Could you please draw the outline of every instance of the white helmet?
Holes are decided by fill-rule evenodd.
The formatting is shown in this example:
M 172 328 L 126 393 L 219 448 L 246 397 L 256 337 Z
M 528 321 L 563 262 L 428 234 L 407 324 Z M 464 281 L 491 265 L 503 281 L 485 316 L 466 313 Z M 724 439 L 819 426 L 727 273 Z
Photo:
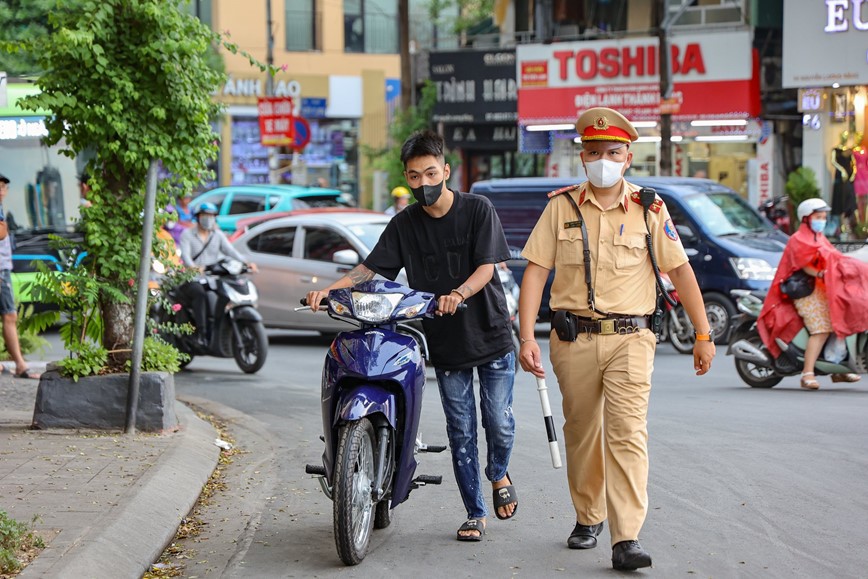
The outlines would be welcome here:
M 800 203 L 797 209 L 797 216 L 800 222 L 805 218 L 816 212 L 823 211 L 831 211 L 831 209 L 822 198 L 810 198 Z

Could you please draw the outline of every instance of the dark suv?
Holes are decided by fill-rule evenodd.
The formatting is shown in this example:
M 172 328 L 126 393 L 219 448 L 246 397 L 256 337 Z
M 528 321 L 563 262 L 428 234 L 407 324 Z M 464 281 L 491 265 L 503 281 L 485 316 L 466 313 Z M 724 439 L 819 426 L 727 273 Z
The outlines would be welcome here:
M 768 289 L 788 238 L 734 191 L 712 180 L 668 177 L 628 177 L 630 182 L 642 187 L 653 187 L 665 203 L 677 228 L 704 297 L 709 318 L 719 343 L 726 341 L 732 315 L 737 311 L 730 295 L 731 289 Z M 519 254 L 548 200 L 546 192 L 577 183 L 573 178 L 518 178 L 476 182 L 470 192 L 486 196 L 491 200 L 502 222 L 512 256 L 509 264 L 519 284 L 526 264 Z M 539 321 L 548 321 L 550 313 L 548 305 L 551 275 L 544 292 Z

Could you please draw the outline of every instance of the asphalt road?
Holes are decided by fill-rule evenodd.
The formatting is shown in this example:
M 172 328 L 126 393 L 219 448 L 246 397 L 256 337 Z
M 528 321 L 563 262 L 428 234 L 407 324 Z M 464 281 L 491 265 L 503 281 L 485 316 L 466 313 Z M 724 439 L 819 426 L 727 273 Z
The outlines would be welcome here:
M 269 577 L 409 577 L 554 577 L 577 573 L 589 577 L 612 577 L 608 527 L 594 551 L 570 551 L 564 543 L 576 520 L 566 487 L 566 471 L 552 469 L 535 381 L 519 370 L 515 386 L 516 446 L 509 470 L 520 496 L 519 512 L 510 522 L 489 518 L 487 535 L 481 543 L 458 543 L 453 536 L 465 516 L 453 477 L 448 453 L 421 456 L 419 473 L 443 475 L 443 485 L 417 489 L 396 509 L 391 527 L 375 531 L 368 556 L 359 567 L 344 567 L 336 554 L 332 529 L 332 505 L 304 469 L 305 463 L 318 463 L 322 452 L 319 389 L 321 366 L 329 341 L 312 334 L 272 333 L 268 363 L 255 377 L 241 374 L 230 360 L 199 358 L 175 378 L 178 396 L 195 399 L 205 410 L 225 414 L 242 453 L 227 471 L 227 488 L 201 513 L 207 524 L 202 536 L 194 543 L 184 576 Z M 834 385 L 825 377 L 818 392 L 802 391 L 793 377 L 768 391 L 745 388 L 735 373 L 733 360 L 720 349 L 709 376 L 695 377 L 691 359 L 664 345 L 658 349 L 649 421 L 651 464 L 649 514 L 640 540 L 653 556 L 654 568 L 642 572 L 663 577 L 868 577 L 868 502 L 866 498 L 868 423 L 868 382 Z M 445 428 L 435 380 L 428 379 L 421 428 L 425 443 L 446 444 Z M 547 383 L 557 426 L 561 427 L 559 392 L 552 374 Z

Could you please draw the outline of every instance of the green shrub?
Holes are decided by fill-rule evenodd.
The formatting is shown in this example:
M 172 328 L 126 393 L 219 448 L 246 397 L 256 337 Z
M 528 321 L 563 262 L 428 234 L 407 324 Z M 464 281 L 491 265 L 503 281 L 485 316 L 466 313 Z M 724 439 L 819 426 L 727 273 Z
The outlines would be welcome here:
M 815 172 L 810 167 L 801 167 L 791 172 L 788 176 L 785 188 L 788 196 L 791 215 L 791 223 L 798 224 L 795 211 L 799 204 L 805 200 L 811 198 L 818 198 L 821 196 Z
M 14 573 L 20 570 L 20 565 L 17 554 L 23 549 L 30 547 L 43 548 L 44 544 L 41 538 L 34 535 L 30 526 L 13 519 L 4 511 L 0 510 L 0 574 Z M 30 525 L 36 522 L 39 518 L 35 515 Z

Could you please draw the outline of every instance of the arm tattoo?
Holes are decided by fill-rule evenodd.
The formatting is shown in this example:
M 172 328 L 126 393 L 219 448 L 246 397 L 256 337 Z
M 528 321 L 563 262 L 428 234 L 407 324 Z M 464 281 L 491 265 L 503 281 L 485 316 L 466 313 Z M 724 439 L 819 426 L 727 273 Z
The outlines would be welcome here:
M 466 298 L 464 299 L 471 297 L 474 293 L 472 289 L 469 285 L 466 284 L 462 284 L 458 289 L 460 294 L 461 294 Z
M 354 285 L 373 279 L 375 273 L 371 270 L 362 264 L 360 264 L 351 270 L 346 276 L 352 281 Z

